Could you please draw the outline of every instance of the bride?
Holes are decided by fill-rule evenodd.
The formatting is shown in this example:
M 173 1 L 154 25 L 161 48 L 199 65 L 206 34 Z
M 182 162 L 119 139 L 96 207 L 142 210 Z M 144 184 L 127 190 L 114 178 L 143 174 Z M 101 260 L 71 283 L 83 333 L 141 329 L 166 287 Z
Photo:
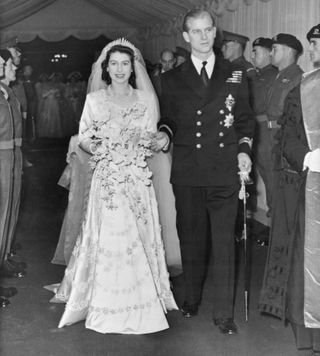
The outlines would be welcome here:
M 93 68 L 91 87 L 101 89 L 88 94 L 81 119 L 79 133 L 79 144 L 81 148 L 92 154 L 91 164 L 94 168 L 86 215 L 63 280 L 56 292 L 53 302 L 66 302 L 66 307 L 59 324 L 59 328 L 83 320 L 87 328 L 103 333 L 141 334 L 156 332 L 169 327 L 165 315 L 167 310 L 177 309 L 170 287 L 169 278 L 166 266 L 155 194 L 146 160 L 152 154 L 150 149 L 155 134 L 159 111 L 157 99 L 142 62 L 142 58 L 138 50 L 128 41 L 121 39 L 110 43 L 105 47 Z

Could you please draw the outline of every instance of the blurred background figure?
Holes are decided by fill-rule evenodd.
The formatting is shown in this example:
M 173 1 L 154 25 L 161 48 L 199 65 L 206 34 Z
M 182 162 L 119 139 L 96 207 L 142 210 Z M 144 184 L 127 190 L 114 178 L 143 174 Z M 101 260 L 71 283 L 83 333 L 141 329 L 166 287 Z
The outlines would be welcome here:
M 0 124 L 1 128 L 0 143 L 0 207 L 0 276 L 6 278 L 23 277 L 25 273 L 23 269 L 26 265 L 24 263 L 15 261 L 13 258 L 12 248 L 14 244 L 14 239 L 18 218 L 20 203 L 22 164 L 21 146 L 22 142 L 22 121 L 20 108 L 20 104 L 13 91 L 9 86 L 11 82 L 15 81 L 16 77 L 15 73 L 17 68 L 14 64 L 11 54 L 8 50 L 0 50 L 0 56 L 2 67 L 0 71 Z
M 176 61 L 175 55 L 173 51 L 169 49 L 165 49 L 161 52 L 160 56 L 159 65 L 157 66 L 156 67 L 151 75 L 151 80 L 154 87 L 158 96 L 158 98 L 161 94 L 161 74 L 173 69 L 175 65 Z
M 42 96 L 44 88 L 46 87 L 49 80 L 49 78 L 48 74 L 44 73 L 41 73 L 38 77 L 38 79 L 35 84 L 35 87 L 37 95 L 37 128 L 38 136 L 40 136 L 38 130 L 39 132 L 39 121 L 41 118 L 41 113 L 43 109 L 44 98 Z
M 253 78 L 256 74 L 255 68 L 250 62 L 246 60 L 244 56 L 244 52 L 246 47 L 246 44 L 249 40 L 249 38 L 245 36 L 227 31 L 223 31 L 223 39 L 222 46 L 221 50 L 224 58 L 235 64 L 237 64 L 245 68 L 249 79 Z
M 86 93 L 86 83 L 80 79 L 83 77 L 79 71 L 75 71 L 70 73 L 67 77 L 67 83 L 65 87 L 65 96 L 71 108 L 72 118 L 69 119 L 70 123 L 70 127 L 71 135 L 76 133 L 78 129 L 79 122 L 81 115 L 85 99 Z
M 17 37 L 11 37 L 13 38 L 9 38 L 1 47 L 2 48 L 6 48 L 10 53 L 12 57 L 13 62 L 16 67 L 20 67 L 19 66 L 21 62 L 22 51 L 21 50 L 18 46 L 18 41 Z
M 190 57 L 191 53 L 189 51 L 182 47 L 177 46 L 176 49 L 176 51 L 174 53 L 176 60 L 175 67 L 176 67 L 183 63 Z
M 59 105 L 59 99 L 61 95 L 60 88 L 60 81 L 58 73 L 52 73 L 48 81 L 42 82 L 41 90 L 42 100 L 41 108 L 39 113 L 38 126 L 37 125 L 39 137 L 63 137 Z
M 271 208 L 271 199 L 273 179 L 273 166 L 271 154 L 271 148 L 273 144 L 267 122 L 267 108 L 266 97 L 278 73 L 278 69 L 271 64 L 271 54 L 273 42 L 270 38 L 258 37 L 252 44 L 252 53 L 251 58 L 257 72 L 251 83 L 252 87 L 252 107 L 255 115 L 256 123 L 256 128 L 253 146 L 254 165 L 261 177 L 264 184 L 265 190 L 266 201 L 268 208 Z M 259 245 L 265 245 L 268 243 L 269 227 L 263 224 L 259 225 L 253 223 L 252 230 L 254 237 Z
M 22 72 L 24 80 L 23 82 L 26 96 L 27 100 L 27 117 L 23 121 L 23 136 L 27 145 L 34 141 L 36 137 L 36 124 L 37 102 L 37 96 L 35 87 L 35 83 L 33 77 L 33 72 L 34 72 L 33 68 L 29 63 L 23 66 Z

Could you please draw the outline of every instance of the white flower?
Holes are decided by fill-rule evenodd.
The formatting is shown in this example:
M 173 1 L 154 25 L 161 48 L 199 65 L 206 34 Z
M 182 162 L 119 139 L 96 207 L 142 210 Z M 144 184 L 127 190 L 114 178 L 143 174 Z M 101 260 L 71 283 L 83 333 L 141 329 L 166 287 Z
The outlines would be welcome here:
M 224 125 L 224 126 L 228 128 L 232 126 L 234 121 L 234 115 L 230 113 L 229 114 L 225 116 Z

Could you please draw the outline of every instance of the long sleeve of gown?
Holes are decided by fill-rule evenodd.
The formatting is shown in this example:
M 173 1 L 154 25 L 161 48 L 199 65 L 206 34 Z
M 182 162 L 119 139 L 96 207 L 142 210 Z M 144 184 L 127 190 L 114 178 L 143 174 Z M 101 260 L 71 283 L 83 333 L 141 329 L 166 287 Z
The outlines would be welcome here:
M 79 143 L 80 147 L 81 147 L 90 153 L 89 146 L 91 142 L 91 129 L 94 117 L 93 110 L 93 102 L 90 94 L 88 94 L 85 102 L 82 114 L 80 121 L 79 130 L 79 137 L 78 135 Z

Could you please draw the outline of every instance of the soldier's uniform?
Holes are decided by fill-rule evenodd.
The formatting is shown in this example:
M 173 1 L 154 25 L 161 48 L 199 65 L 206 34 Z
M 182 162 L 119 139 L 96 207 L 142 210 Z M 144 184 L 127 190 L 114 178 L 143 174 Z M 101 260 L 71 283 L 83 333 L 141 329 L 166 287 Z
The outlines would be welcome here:
M 1 208 L 0 215 L 0 264 L 3 264 L 7 255 L 10 251 L 16 227 L 20 202 L 21 179 L 22 167 L 21 145 L 22 141 L 22 122 L 20 109 L 20 105 L 12 90 L 3 83 L 0 83 L 0 107 L 1 117 L 0 144 L 0 167 L 1 171 L 0 182 L 0 204 Z
M 257 74 L 253 79 L 251 84 L 252 86 L 252 105 L 257 124 L 255 133 L 253 155 L 254 153 L 254 162 L 262 178 L 266 188 L 267 207 L 271 206 L 272 178 L 272 165 L 270 151 L 272 144 L 269 129 L 267 125 L 267 112 L 266 97 L 278 73 L 277 68 L 270 64 L 269 64 L 262 68 L 257 68 Z M 271 51 L 272 47 L 272 40 L 267 38 L 258 38 L 252 43 L 252 48 L 259 46 L 267 49 Z
M 256 76 L 256 70 L 251 62 L 247 61 L 243 55 L 242 55 L 237 58 L 229 61 L 231 62 L 238 65 L 242 67 L 246 70 L 248 80 L 250 85 L 250 80 Z M 235 42 L 240 43 L 244 51 L 246 44 L 249 40 L 249 38 L 245 36 L 227 31 L 223 31 L 223 43 L 231 42 Z
M 263 160 L 264 170 L 269 172 L 268 177 L 271 173 L 271 181 L 274 168 L 274 160 L 272 152 L 275 142 L 275 136 L 279 129 L 279 125 L 278 120 L 280 120 L 283 114 L 285 100 L 289 92 L 300 84 L 303 72 L 297 63 L 293 63 L 280 71 L 279 71 L 275 79 L 270 87 L 266 96 L 266 115 L 258 115 L 257 118 L 260 128 L 263 124 L 265 131 L 269 131 L 268 140 L 265 144 L 267 146 L 263 153 Z M 301 54 L 303 50 L 302 45 L 298 39 L 291 35 L 287 34 L 280 34 L 273 38 L 273 44 L 283 44 L 296 50 L 298 54 Z M 272 201 L 272 187 L 273 183 L 270 182 L 266 184 L 270 187 L 268 194 L 268 204 L 270 210 Z

